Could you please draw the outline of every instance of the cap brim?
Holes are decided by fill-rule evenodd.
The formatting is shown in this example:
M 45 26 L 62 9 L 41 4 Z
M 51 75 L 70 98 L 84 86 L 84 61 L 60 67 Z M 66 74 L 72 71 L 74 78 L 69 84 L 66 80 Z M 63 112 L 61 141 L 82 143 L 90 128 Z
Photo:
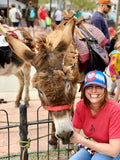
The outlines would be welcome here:
M 112 6 L 116 4 L 111 2 L 109 3 L 108 4 L 108 5 Z
M 93 84 L 98 85 L 104 88 L 106 88 L 106 85 L 102 84 L 98 82 L 91 82 L 87 83 L 86 86 L 85 84 L 83 88 L 84 88 L 89 85 Z

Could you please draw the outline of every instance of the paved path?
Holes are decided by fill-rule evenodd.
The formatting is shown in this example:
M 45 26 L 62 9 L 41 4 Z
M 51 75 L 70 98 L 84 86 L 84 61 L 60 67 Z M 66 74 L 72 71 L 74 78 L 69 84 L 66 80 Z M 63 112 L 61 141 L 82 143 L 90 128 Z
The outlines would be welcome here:
M 13 75 L 9 75 L 11 76 L 0 76 L 0 98 L 4 98 L 6 100 L 10 102 L 13 101 L 15 101 L 16 95 L 17 90 L 18 92 L 19 85 L 17 77 Z M 30 85 L 30 99 L 33 100 L 38 100 L 38 98 L 39 100 L 37 91 L 34 87 L 33 89 L 31 83 Z M 35 72 L 36 72 L 34 68 L 32 66 L 31 73 L 31 78 Z M 23 93 L 23 100 L 24 98 L 24 91 Z

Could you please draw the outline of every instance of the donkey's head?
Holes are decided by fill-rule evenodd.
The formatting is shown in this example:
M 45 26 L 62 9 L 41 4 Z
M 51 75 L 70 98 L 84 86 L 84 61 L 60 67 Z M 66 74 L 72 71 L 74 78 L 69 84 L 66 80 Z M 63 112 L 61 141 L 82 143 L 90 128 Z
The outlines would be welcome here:
M 70 51 L 74 56 L 73 51 L 73 47 L 71 47 L 71 45 L 73 38 L 73 34 L 75 22 L 72 19 L 65 27 L 58 37 L 59 37 L 59 40 L 55 39 L 50 39 L 50 37 L 38 39 L 38 53 L 36 54 L 31 52 L 28 48 L 24 48 L 22 43 L 22 51 L 20 52 L 16 50 L 18 44 L 16 40 L 17 39 L 11 40 L 11 37 L 6 37 L 6 39 L 9 43 L 17 55 L 17 52 L 21 58 L 28 63 L 30 63 L 35 67 L 37 72 L 36 73 L 33 77 L 32 80 L 33 87 L 35 87 L 38 91 L 39 96 L 43 107 L 48 110 L 54 122 L 55 126 L 55 133 L 57 137 L 61 139 L 64 144 L 65 144 L 69 143 L 70 137 L 71 137 L 73 133 L 73 129 L 71 121 L 71 111 L 76 92 L 77 79 L 78 75 L 76 77 L 74 71 L 76 70 L 75 66 L 71 67 L 69 65 L 69 67 L 64 65 L 65 56 L 69 54 Z M 11 41 L 16 41 L 16 45 Z M 54 42 L 56 42 L 57 41 L 56 45 Z

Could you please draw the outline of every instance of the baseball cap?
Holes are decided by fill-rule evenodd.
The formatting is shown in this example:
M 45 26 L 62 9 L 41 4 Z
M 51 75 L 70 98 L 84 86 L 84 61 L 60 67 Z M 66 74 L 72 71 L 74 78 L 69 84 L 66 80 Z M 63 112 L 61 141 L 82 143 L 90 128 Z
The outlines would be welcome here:
M 107 4 L 111 6 L 115 4 L 114 3 L 113 4 L 111 0 L 99 0 L 98 3 L 99 4 Z
M 84 88 L 89 85 L 91 84 L 95 84 L 100 86 L 104 88 L 107 88 L 107 81 L 105 75 L 104 76 L 103 72 L 95 70 L 96 71 L 91 71 L 87 73 L 85 77 Z

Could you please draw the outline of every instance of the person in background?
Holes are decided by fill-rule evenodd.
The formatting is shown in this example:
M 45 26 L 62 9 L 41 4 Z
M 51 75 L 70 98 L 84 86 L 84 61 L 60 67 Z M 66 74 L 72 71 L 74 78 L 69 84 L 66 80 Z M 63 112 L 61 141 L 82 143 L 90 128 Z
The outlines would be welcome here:
M 111 9 L 111 8 L 114 4 L 109 0 L 99 0 L 98 3 L 98 9 L 93 15 L 91 18 L 91 19 L 90 23 L 94 25 L 98 28 L 103 32 L 105 36 L 109 41 L 106 45 L 106 49 L 108 53 L 109 52 L 110 44 L 110 36 L 107 23 L 104 17 L 104 15 L 109 13 Z
M 116 81 L 117 87 L 114 98 L 114 100 L 118 102 L 120 94 L 120 39 L 118 39 L 115 44 L 114 49 L 116 50 L 113 50 L 110 54 L 111 60 L 110 58 L 109 69 L 112 81 L 115 83 Z
M 9 11 L 9 17 L 11 22 L 13 26 L 14 27 L 18 27 L 19 26 L 19 22 L 22 17 L 22 15 L 20 11 L 18 10 L 20 9 L 17 9 L 15 4 L 11 4 L 11 8 L 12 7 Z M 19 17 L 19 19 L 16 18 L 16 11 L 18 13 Z
M 90 23 L 91 19 L 91 15 L 90 14 L 87 20 L 88 23 Z
M 29 1 L 28 4 L 28 8 L 27 6 L 25 16 L 26 20 L 28 29 L 29 32 L 33 32 L 31 33 L 33 37 L 34 33 L 34 28 L 35 14 L 35 10 L 32 4 L 32 1 Z M 32 26 L 32 31 L 31 29 Z
M 114 34 L 114 28 L 111 26 L 109 29 L 110 36 L 111 38 Z
M 38 19 L 41 29 L 41 31 L 44 31 L 46 27 L 46 18 L 47 14 L 45 9 L 45 5 L 42 5 L 42 7 L 38 9 Z
M 49 33 L 51 30 L 51 21 L 52 21 L 50 17 L 50 11 L 48 11 L 48 14 L 46 16 L 46 28 Z
M 18 8 L 21 13 L 21 16 L 22 14 L 22 10 L 20 5 L 19 4 Z M 22 26 L 22 17 L 21 18 L 19 22 L 19 25 Z
M 111 38 L 111 45 L 109 51 L 110 54 L 115 48 L 113 47 L 115 47 L 115 43 L 119 40 L 120 40 L 120 26 L 118 26 L 114 34 Z M 109 96 L 114 97 L 115 95 L 115 90 L 117 86 L 117 84 L 115 80 L 112 80 L 112 82 L 111 87 L 109 92 Z M 110 57 L 111 57 L 111 56 L 110 55 Z
M 77 18 L 81 17 L 82 15 L 80 11 L 78 10 L 77 9 L 75 16 Z
M 81 149 L 69 159 L 72 160 L 115 160 L 116 158 L 120 159 L 120 104 L 110 99 L 108 99 L 107 82 L 106 77 L 101 71 L 94 70 L 87 73 L 85 77 L 84 87 L 83 94 L 83 99 L 82 99 L 77 103 L 72 122 L 73 124 L 74 129 L 74 133 L 72 137 L 71 138 L 71 143 L 76 143 L 80 145 L 81 145 L 82 149 Z M 81 130 L 83 130 L 85 137 L 80 134 Z
M 56 25 L 59 25 L 62 20 L 62 11 L 58 9 L 57 9 L 54 15 L 56 23 Z
M 111 53 L 114 49 L 115 44 L 117 40 L 120 40 L 120 27 L 119 25 L 115 31 L 113 36 L 111 36 L 111 45 L 109 49 L 109 53 Z
M 7 24 L 7 20 L 5 15 L 5 11 L 3 10 L 0 11 L 0 16 L 1 16 L 4 24 Z

